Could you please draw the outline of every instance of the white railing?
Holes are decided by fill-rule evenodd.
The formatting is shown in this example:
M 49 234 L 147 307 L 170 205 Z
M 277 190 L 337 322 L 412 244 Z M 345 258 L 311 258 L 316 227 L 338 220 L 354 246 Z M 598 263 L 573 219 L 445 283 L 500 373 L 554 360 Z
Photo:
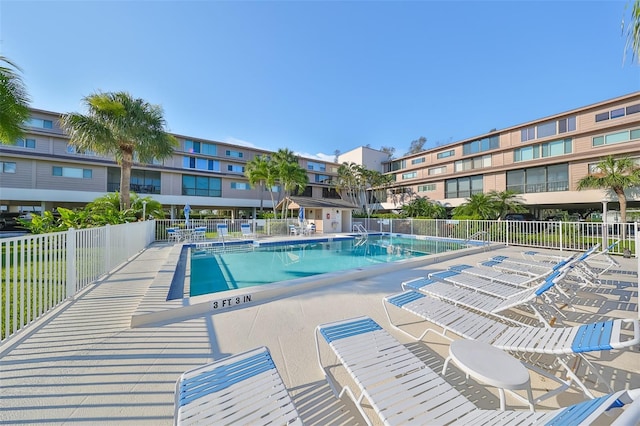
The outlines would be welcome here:
M 636 223 L 628 223 L 624 225 L 619 223 L 576 222 L 523 221 L 448 220 L 440 219 L 400 219 L 354 218 L 352 223 L 361 225 L 369 232 L 383 232 L 453 238 L 466 240 L 478 234 L 485 236 L 487 240 L 493 243 L 563 250 L 585 251 L 597 243 L 606 248 L 619 239 L 621 241 L 610 250 L 611 254 L 624 254 L 636 257 L 638 252 L 635 245 Z
M 292 218 L 288 219 L 190 219 L 188 226 L 184 219 L 156 219 L 156 240 L 163 241 L 168 240 L 167 228 L 176 228 L 183 229 L 185 228 L 206 227 L 205 235 L 207 239 L 217 239 L 217 224 L 226 224 L 229 236 L 233 237 L 242 235 L 241 228 L 242 224 L 249 223 L 254 233 L 259 236 L 284 236 L 289 235 L 289 225 L 293 224 L 297 226 L 299 222 L 297 218 Z
M 1 283 L 2 301 L 0 305 L 0 341 L 4 341 L 54 308 L 71 299 L 79 292 L 113 270 L 149 245 L 155 238 L 155 221 L 133 223 L 78 230 L 73 229 L 63 232 L 0 239 L 0 245 L 2 260 Z

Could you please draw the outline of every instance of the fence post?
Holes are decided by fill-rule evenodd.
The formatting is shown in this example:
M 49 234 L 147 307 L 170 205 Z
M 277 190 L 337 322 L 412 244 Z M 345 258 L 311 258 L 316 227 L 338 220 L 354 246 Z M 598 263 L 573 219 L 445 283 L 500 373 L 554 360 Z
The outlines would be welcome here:
M 71 300 L 75 296 L 76 290 L 76 256 L 77 236 L 75 228 L 71 228 L 67 231 L 66 240 L 66 298 Z
M 561 252 L 563 249 L 563 222 L 561 221 L 560 220 L 558 230 L 559 228 L 559 248 Z

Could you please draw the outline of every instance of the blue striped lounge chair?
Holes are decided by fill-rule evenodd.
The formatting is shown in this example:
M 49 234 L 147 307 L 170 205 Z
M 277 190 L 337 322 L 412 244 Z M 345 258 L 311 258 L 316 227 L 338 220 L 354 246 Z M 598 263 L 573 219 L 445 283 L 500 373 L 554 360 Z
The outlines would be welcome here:
M 547 412 L 486 410 L 478 408 L 456 389 L 369 317 L 359 317 L 320 325 L 316 329 L 315 335 L 318 363 L 334 393 L 336 387 L 323 363 L 320 342 L 325 342 L 354 381 L 358 389 L 353 390 L 347 385 L 343 387 L 338 397 L 346 393 L 352 398 L 367 424 L 372 425 L 372 420 L 363 407 L 363 400 L 367 402 L 384 425 L 414 424 L 418 425 L 447 424 L 461 425 L 492 424 L 590 424 L 607 411 L 626 405 L 635 408 L 634 400 L 639 397 L 637 390 L 617 392 L 565 408 Z M 621 416 L 626 414 L 626 409 Z
M 449 333 L 466 339 L 483 341 L 508 352 L 523 354 L 548 354 L 556 357 L 558 363 L 565 371 L 570 380 L 562 380 L 543 371 L 538 372 L 560 383 L 560 387 L 540 397 L 538 401 L 544 400 L 567 388 L 573 380 L 587 397 L 593 398 L 593 394 L 579 378 L 570 366 L 572 358 L 578 357 L 589 366 L 590 371 L 608 387 L 607 381 L 602 378 L 598 371 L 584 355 L 588 353 L 629 348 L 640 343 L 640 325 L 638 320 L 626 319 L 619 319 L 568 327 L 542 327 L 532 326 L 507 318 L 487 315 L 460 307 L 415 291 L 409 290 L 401 293 L 388 296 L 383 299 L 383 306 L 390 325 L 399 331 L 416 340 L 421 340 L 430 332 L 440 335 L 450 340 Z M 410 333 L 394 322 L 387 307 L 394 306 L 412 314 L 429 323 L 420 335 Z M 632 330 L 631 336 L 627 330 L 630 326 Z
M 228 357 L 196 368 L 183 373 L 176 382 L 174 425 L 180 425 L 269 425 L 302 425 L 302 421 L 285 387 L 272 359 L 268 348 L 260 347 L 255 349 Z

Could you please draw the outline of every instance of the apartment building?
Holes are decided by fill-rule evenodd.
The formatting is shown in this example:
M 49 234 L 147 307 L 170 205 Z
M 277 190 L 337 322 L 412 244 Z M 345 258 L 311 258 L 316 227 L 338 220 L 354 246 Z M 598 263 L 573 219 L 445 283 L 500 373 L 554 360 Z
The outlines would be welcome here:
M 524 203 L 539 217 L 542 209 L 585 210 L 617 209 L 617 198 L 600 190 L 577 191 L 577 181 L 595 169 L 595 164 L 606 155 L 627 155 L 640 161 L 640 91 L 630 94 L 434 148 L 388 161 L 385 154 L 364 146 L 341 154 L 338 162 L 354 162 L 394 176 L 395 181 L 382 205 L 385 210 L 396 210 L 415 196 L 425 196 L 450 208 L 460 205 L 473 193 L 511 189 L 519 193 Z M 32 109 L 26 136 L 15 145 L 0 145 L 0 211 L 19 212 L 50 210 L 59 206 L 70 208 L 81 206 L 108 192 L 119 190 L 120 168 L 113 159 L 90 152 L 78 152 L 68 144 L 68 138 L 58 125 L 59 113 Z M 185 204 L 189 203 L 193 211 L 204 210 L 216 211 L 229 217 L 254 216 L 260 206 L 271 209 L 271 197 L 257 188 L 251 188 L 244 174 L 246 163 L 258 155 L 269 155 L 273 152 L 175 134 L 180 144 L 171 158 L 152 164 L 135 164 L 131 175 L 131 190 L 143 196 L 150 195 L 167 207 L 173 217 L 177 217 Z M 323 199 L 340 198 L 329 182 L 337 175 L 339 164 L 300 157 L 300 165 L 308 171 L 309 184 L 302 196 Z M 628 191 L 629 208 L 640 207 L 640 189 Z M 283 195 L 276 186 L 276 204 Z
M 535 120 L 505 129 L 492 131 L 486 134 L 387 161 L 383 165 L 383 172 L 394 175 L 395 181 L 383 208 L 391 210 L 397 209 L 405 202 L 416 196 L 427 197 L 449 208 L 459 206 L 472 194 L 493 191 L 514 190 L 528 207 L 539 217 L 542 209 L 584 210 L 618 209 L 616 196 L 600 190 L 577 191 L 577 182 L 589 173 L 596 171 L 595 164 L 603 157 L 608 155 L 633 157 L 640 164 L 640 91 L 627 95 Z M 630 207 L 640 207 L 640 188 L 626 192 Z
M 38 212 L 59 207 L 72 208 L 82 206 L 106 193 L 120 190 L 120 169 L 114 158 L 99 156 L 92 152 L 79 152 L 68 144 L 68 137 L 59 126 L 60 114 L 32 108 L 30 120 L 26 123 L 27 133 L 16 145 L 0 145 L 0 210 L 8 212 Z M 229 217 L 254 216 L 261 205 L 267 210 L 273 206 L 268 192 L 250 186 L 244 174 L 247 162 L 259 155 L 271 155 L 269 151 L 174 134 L 180 143 L 172 157 L 152 164 L 134 164 L 131 175 L 131 190 L 142 196 L 149 195 L 167 207 L 173 217 L 177 217 L 188 202 L 194 212 L 201 210 L 216 211 Z M 300 166 L 308 171 L 309 183 L 303 196 L 318 198 L 339 198 L 328 182 L 336 175 L 338 165 L 308 158 L 299 158 Z M 276 204 L 283 195 L 279 187 L 274 187 Z

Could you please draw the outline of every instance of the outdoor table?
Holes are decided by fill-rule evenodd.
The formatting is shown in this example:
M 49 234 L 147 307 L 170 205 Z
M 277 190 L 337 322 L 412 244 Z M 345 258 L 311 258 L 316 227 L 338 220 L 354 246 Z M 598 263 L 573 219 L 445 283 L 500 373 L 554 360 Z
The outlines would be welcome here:
M 500 397 L 500 410 L 505 411 L 505 399 L 504 390 L 527 390 L 527 399 L 513 393 L 517 398 L 528 403 L 531 411 L 534 411 L 533 400 L 529 373 L 527 369 L 520 361 L 498 348 L 483 342 L 463 339 L 452 342 L 449 348 L 449 356 L 446 360 L 443 367 L 443 376 L 446 370 L 449 360 L 453 360 L 456 365 L 466 374 L 481 382 L 498 388 Z

